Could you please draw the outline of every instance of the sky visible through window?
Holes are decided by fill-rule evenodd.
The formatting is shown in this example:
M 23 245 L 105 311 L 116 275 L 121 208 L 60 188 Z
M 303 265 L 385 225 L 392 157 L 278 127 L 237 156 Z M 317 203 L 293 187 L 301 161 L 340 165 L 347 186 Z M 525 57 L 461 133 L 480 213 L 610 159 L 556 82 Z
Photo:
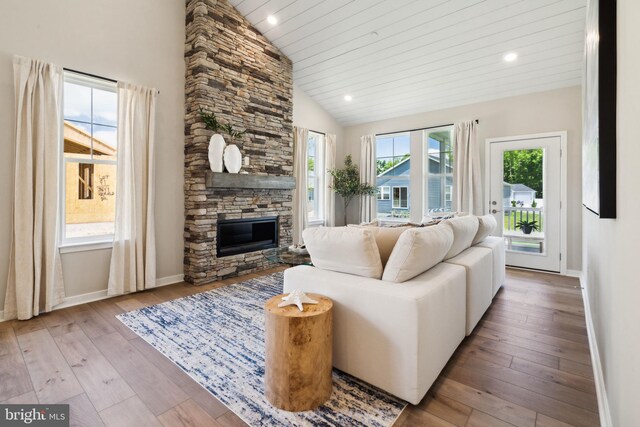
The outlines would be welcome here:
M 403 156 L 410 153 L 410 133 L 400 134 L 376 137 L 376 156 L 379 158 L 386 157 Z
M 67 82 L 64 83 L 64 117 L 75 126 L 83 130 L 94 137 L 111 146 L 116 148 L 117 142 L 116 128 L 117 122 L 117 93 Z M 93 131 L 91 128 L 92 119 L 91 114 L 93 114 Z M 92 102 L 93 97 L 93 112 L 91 108 Z

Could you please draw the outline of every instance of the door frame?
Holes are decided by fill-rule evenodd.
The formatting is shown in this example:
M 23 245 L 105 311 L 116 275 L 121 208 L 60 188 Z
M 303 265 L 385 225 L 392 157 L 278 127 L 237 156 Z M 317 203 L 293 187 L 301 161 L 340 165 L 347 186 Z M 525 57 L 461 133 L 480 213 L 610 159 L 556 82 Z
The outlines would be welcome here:
M 485 166 L 484 170 L 485 190 L 485 207 L 483 210 L 485 214 L 490 212 L 491 180 L 491 144 L 494 143 L 552 137 L 559 137 L 561 146 L 560 149 L 560 161 L 561 169 L 560 174 L 561 178 L 560 201 L 560 275 L 567 275 L 567 179 L 568 173 L 567 169 L 568 165 L 567 146 L 567 131 L 555 131 L 535 134 L 520 135 L 507 137 L 489 138 L 485 138 Z

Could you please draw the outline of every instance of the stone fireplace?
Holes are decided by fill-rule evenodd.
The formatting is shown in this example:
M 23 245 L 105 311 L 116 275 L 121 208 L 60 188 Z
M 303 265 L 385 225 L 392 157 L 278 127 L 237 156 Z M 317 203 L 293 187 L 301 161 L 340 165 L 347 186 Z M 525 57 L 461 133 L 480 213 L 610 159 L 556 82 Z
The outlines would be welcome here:
M 291 244 L 292 212 L 293 131 L 292 124 L 292 62 L 273 46 L 225 0 L 188 0 L 186 6 L 186 36 L 185 55 L 186 77 L 185 128 L 185 181 L 184 280 L 197 285 L 244 273 L 267 269 L 268 263 L 261 250 L 219 257 L 217 252 L 218 222 L 236 219 L 276 217 L 278 221 L 277 245 L 283 246 Z M 211 173 L 208 160 L 208 142 L 213 132 L 206 129 L 198 114 L 200 108 L 212 113 L 223 123 L 231 123 L 235 128 L 247 131 L 241 139 L 226 142 L 236 144 L 244 156 L 250 158 L 249 166 L 242 166 L 248 175 Z

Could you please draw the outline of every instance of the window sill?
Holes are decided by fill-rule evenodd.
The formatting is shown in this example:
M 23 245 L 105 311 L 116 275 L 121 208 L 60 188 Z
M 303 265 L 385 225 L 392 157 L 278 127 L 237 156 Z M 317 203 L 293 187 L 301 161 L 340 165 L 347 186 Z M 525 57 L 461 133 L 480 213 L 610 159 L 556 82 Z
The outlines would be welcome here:
M 324 220 L 309 220 L 308 223 L 308 227 L 317 227 L 326 225 Z
M 113 240 L 107 240 L 105 241 L 79 242 L 75 243 L 69 243 L 59 246 L 59 252 L 62 254 L 68 253 L 89 251 L 109 249 L 113 247 Z

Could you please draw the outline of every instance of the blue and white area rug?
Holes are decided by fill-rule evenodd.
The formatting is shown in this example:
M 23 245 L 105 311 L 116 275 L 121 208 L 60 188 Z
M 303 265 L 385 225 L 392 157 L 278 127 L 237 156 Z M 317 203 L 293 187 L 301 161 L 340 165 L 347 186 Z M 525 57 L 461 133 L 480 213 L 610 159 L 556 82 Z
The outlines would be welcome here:
M 251 426 L 389 426 L 395 421 L 407 403 L 337 370 L 333 371 L 333 392 L 330 399 L 316 410 L 294 413 L 274 408 L 264 397 L 264 303 L 273 296 L 282 293 L 283 273 L 271 275 L 201 293 L 119 315 L 122 322 L 177 365 Z

